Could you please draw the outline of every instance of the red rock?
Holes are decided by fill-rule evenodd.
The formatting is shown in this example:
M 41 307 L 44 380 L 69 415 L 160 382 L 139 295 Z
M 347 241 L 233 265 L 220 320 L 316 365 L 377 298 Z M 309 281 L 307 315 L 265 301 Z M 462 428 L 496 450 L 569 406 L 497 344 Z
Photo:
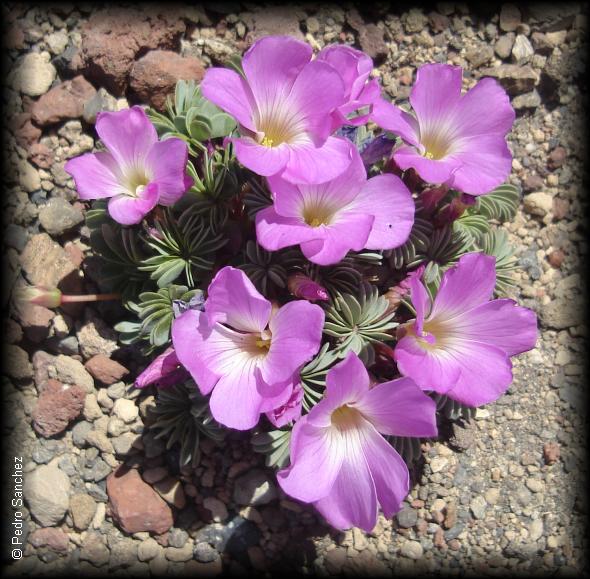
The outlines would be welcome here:
M 28 303 L 19 309 L 19 316 L 21 324 L 28 339 L 35 343 L 39 343 L 46 339 L 48 335 L 51 320 L 55 317 L 55 313 L 51 310 L 42 306 Z
M 168 531 L 165 532 L 165 533 L 154 535 L 154 538 L 158 544 L 164 547 L 168 547 L 169 535 Z M 199 506 L 198 504 L 197 507 Z
M 34 428 L 41 435 L 45 437 L 51 437 L 64 431 L 70 421 L 78 417 L 83 409 L 86 392 L 78 385 L 66 386 L 55 380 L 49 379 L 42 391 L 32 415 Z
M 563 219 L 568 216 L 569 210 L 569 201 L 567 200 L 555 197 L 553 199 L 553 214 L 555 219 L 559 220 Z
M 253 14 L 254 23 L 252 32 L 249 36 L 256 40 L 268 35 L 285 35 L 292 36 L 303 41 L 304 36 L 300 28 L 300 23 L 295 11 L 290 6 L 267 6 L 261 10 Z
M 166 532 L 173 524 L 172 511 L 163 499 L 147 484 L 143 481 L 137 470 L 121 465 L 107 477 L 107 493 L 109 497 L 110 510 L 113 518 L 124 531 L 130 534 L 145 531 L 161 534 Z
M 45 145 L 40 143 L 33 143 L 29 148 L 28 157 L 31 161 L 34 164 L 38 167 L 46 169 L 50 168 L 53 163 L 54 157 L 53 153 L 51 149 Z
M 71 80 L 66 81 L 55 87 L 39 98 L 32 107 L 32 117 L 35 122 L 42 126 L 59 122 L 66 119 L 73 119 L 82 117 L 85 102 L 92 98 L 97 91 L 84 77 L 80 75 Z
M 523 187 L 525 193 L 531 192 L 538 191 L 542 189 L 544 184 L 542 177 L 536 174 L 531 174 L 526 176 L 524 180 Z
M 169 6 L 161 7 L 155 6 L 145 6 L 140 9 L 116 7 L 95 11 L 82 26 L 81 33 L 82 37 L 79 58 L 81 67 L 85 70 L 85 76 L 106 89 L 115 96 L 122 96 L 127 88 L 128 76 L 137 55 L 157 48 L 178 49 L 181 37 L 187 26 Z
M 458 551 L 461 547 L 461 544 L 459 540 L 457 539 L 453 539 L 449 541 L 448 545 L 450 549 L 454 551 Z
M 78 245 L 72 242 L 67 242 L 64 246 L 64 250 L 67 254 L 70 260 L 76 267 L 80 267 L 80 266 L 84 260 L 84 254 Z M 78 203 L 74 203 L 74 207 L 78 208 L 83 210 L 85 208 Z
M 59 553 L 67 553 L 69 542 L 69 536 L 59 528 L 51 527 L 36 529 L 31 535 L 29 539 L 34 548 L 47 547 L 52 550 Z
M 137 99 L 143 102 L 148 102 L 154 107 L 160 110 L 164 109 L 167 95 L 174 92 L 175 85 L 178 80 L 191 80 L 200 81 L 204 74 L 204 66 L 200 59 L 192 57 L 183 57 L 174 52 L 162 50 L 155 50 L 150 52 L 133 64 L 130 75 L 130 87 Z
M 126 375 L 129 373 L 128 369 L 117 362 L 102 354 L 97 354 L 86 362 L 85 367 L 92 376 L 101 382 L 106 385 L 110 385 L 121 380 Z
M 558 443 L 554 442 L 549 442 L 544 444 L 543 449 L 543 454 L 545 463 L 549 465 L 553 464 L 559 460 L 560 456 L 560 447 Z
M 11 23 L 11 25 L 7 27 L 7 31 L 4 37 L 4 42 L 5 48 L 10 49 L 15 49 L 19 50 L 25 48 L 25 37 L 24 32 L 21 26 L 18 22 L 14 22 L 16 23 Z
M 558 249 L 551 252 L 548 256 L 548 260 L 551 266 L 555 268 L 560 268 L 565 258 L 565 254 L 562 250 Z
M 443 530 L 440 528 L 435 531 L 433 539 L 433 543 L 435 547 L 441 548 L 445 546 L 446 542 L 444 538 L 444 534 Z
M 9 121 L 11 129 L 15 135 L 18 145 L 26 149 L 36 142 L 41 137 L 42 131 L 37 127 L 32 124 L 30 113 L 20 113 L 16 115 Z

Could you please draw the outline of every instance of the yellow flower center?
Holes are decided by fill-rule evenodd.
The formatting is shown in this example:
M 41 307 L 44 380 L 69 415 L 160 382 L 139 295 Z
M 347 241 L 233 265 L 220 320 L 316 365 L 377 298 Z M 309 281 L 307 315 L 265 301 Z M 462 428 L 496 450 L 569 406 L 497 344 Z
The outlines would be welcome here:
M 333 211 L 331 211 L 329 207 L 319 204 L 308 205 L 306 204 L 303 209 L 302 215 L 306 224 L 314 228 L 323 225 L 329 225 L 333 216 Z
M 271 345 L 271 340 L 270 338 L 266 339 L 260 339 L 256 340 L 255 345 L 260 349 L 265 350 L 269 350 Z
M 130 193 L 132 195 L 139 196 L 146 186 L 150 183 L 151 179 L 150 177 L 143 168 L 131 167 L 125 175 L 124 180 L 126 188 Z
M 333 426 L 342 432 L 359 427 L 362 420 L 362 414 L 357 410 L 345 404 L 333 411 L 331 415 L 331 421 Z
M 262 139 L 261 145 L 268 147 L 273 147 L 274 140 L 273 139 L 266 136 Z

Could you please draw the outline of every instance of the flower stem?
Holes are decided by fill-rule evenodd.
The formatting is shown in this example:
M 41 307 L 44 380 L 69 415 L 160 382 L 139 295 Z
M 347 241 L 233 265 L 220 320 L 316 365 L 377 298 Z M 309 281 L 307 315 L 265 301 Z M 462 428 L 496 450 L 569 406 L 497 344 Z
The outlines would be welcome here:
M 93 302 L 98 301 L 118 300 L 121 299 L 121 294 L 115 293 L 108 294 L 98 294 L 76 295 L 61 295 L 61 303 Z

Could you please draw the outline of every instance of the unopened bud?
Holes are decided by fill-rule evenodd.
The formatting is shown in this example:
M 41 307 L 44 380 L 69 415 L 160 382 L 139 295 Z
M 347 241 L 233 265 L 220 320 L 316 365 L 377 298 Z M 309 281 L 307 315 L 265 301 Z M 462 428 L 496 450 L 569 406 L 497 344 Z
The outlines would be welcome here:
M 303 274 L 298 273 L 288 277 L 288 289 L 294 296 L 311 301 L 329 301 L 329 296 L 327 290 L 307 276 Z
M 42 286 L 29 286 L 16 289 L 14 293 L 15 300 L 20 304 L 30 303 L 48 308 L 55 308 L 61 305 L 62 301 L 62 292 L 56 288 L 49 288 Z

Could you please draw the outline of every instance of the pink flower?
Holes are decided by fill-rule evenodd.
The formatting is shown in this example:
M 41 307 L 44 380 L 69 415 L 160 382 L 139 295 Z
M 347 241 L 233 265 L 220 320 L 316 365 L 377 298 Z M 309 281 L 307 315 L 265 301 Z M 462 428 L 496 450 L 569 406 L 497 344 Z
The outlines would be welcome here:
M 181 365 L 173 348 L 169 347 L 160 355 L 153 360 L 142 372 L 136 379 L 134 385 L 138 388 L 143 388 L 149 385 L 155 384 L 160 387 L 165 387 L 177 384 L 188 378 L 189 374 Z
M 358 126 L 364 124 L 369 120 L 374 104 L 382 100 L 381 91 L 377 79 L 369 80 L 369 76 L 373 68 L 373 61 L 368 55 L 347 45 L 335 44 L 322 49 L 317 56 L 317 60 L 325 62 L 333 66 L 339 73 L 344 83 L 345 96 L 345 102 L 332 113 L 333 118 L 332 131 L 344 125 Z M 370 109 L 364 114 L 358 114 L 359 110 L 366 107 Z
M 332 179 L 343 172 L 350 162 L 350 150 L 345 139 L 332 137 L 332 112 L 344 102 L 344 86 L 340 75 L 330 64 L 317 60 L 311 62 L 312 50 L 309 45 L 287 36 L 270 36 L 257 40 L 245 54 L 242 61 L 244 77 L 229 69 L 209 68 L 201 84 L 202 94 L 238 121 L 241 137 L 232 139 L 238 160 L 245 166 L 260 175 L 267 176 L 279 174 L 286 180 L 297 183 L 319 183 Z
M 387 518 L 400 510 L 402 502 L 409 492 L 409 474 L 405 463 L 399 455 L 381 435 L 428 437 L 437 435 L 435 403 L 418 388 L 411 379 L 403 378 L 370 387 L 369 375 L 358 356 L 352 352 L 328 372 L 324 397 L 310 412 L 295 423 L 290 444 L 291 465 L 277 474 L 279 484 L 286 493 L 297 499 L 314 505 L 333 527 L 343 530 L 355 526 L 370 532 L 376 524 L 379 504 Z
M 211 393 L 210 407 L 213 417 L 220 423 L 231 428 L 246 430 L 255 426 L 261 413 L 272 411 L 287 403 L 293 391 L 293 384 L 299 381 L 299 371 L 303 364 L 312 358 L 319 350 L 324 320 L 324 312 L 320 307 L 305 301 L 293 301 L 273 311 L 271 303 L 260 294 L 242 271 L 231 267 L 223 267 L 209 285 L 205 311 L 188 310 L 172 323 L 172 340 L 179 360 L 191 374 L 204 395 Z
M 188 156 L 188 147 L 181 139 L 175 138 L 158 141 L 156 130 L 141 107 L 135 106 L 129 109 L 116 112 L 103 112 L 98 115 L 95 129 L 109 152 L 88 153 L 67 162 L 64 168 L 74 179 L 81 199 L 109 198 L 108 210 L 113 219 L 124 225 L 137 224 L 158 204 L 168 206 L 179 200 L 192 183 L 192 179 L 185 174 Z
M 512 380 L 510 357 L 534 348 L 537 337 L 536 315 L 533 311 L 516 305 L 511 299 L 491 299 L 496 279 L 494 257 L 479 253 L 469 253 L 460 258 L 458 264 L 443 274 L 439 290 L 432 305 L 425 287 L 417 276 L 410 280 L 412 302 L 416 311 L 416 319 L 409 322 L 402 329 L 403 336 L 395 347 L 395 357 L 400 373 L 413 379 L 424 390 L 434 390 L 469 406 L 479 406 L 493 401 L 506 391 Z
M 494 79 L 484 78 L 465 94 L 461 96 L 462 78 L 462 68 L 443 64 L 429 64 L 420 66 L 410 98 L 415 117 L 390 104 L 379 108 L 371 117 L 379 126 L 398 134 L 406 143 L 394 152 L 393 158 L 401 169 L 414 168 L 424 181 L 435 184 L 444 183 L 453 188 L 474 195 L 481 195 L 489 192 L 505 181 L 511 170 L 511 155 L 506 142 L 506 135 L 511 129 L 515 115 L 506 92 Z
M 391 249 L 404 243 L 408 237 L 413 223 L 414 205 L 410 192 L 399 178 L 390 174 L 379 175 L 367 180 L 365 167 L 356 148 L 350 143 L 352 161 L 347 170 L 337 178 L 319 185 L 294 185 L 278 177 L 269 177 L 268 182 L 274 198 L 274 205 L 258 212 L 256 219 L 256 232 L 258 243 L 267 250 L 272 251 L 299 244 L 303 253 L 310 261 L 322 265 L 327 265 L 340 262 L 350 250 L 359 251 L 363 249 Z
M 280 428 L 291 422 L 299 419 L 302 412 L 302 404 L 304 392 L 301 383 L 296 383 L 293 387 L 290 397 L 285 404 L 271 411 L 266 413 L 267 418 L 275 427 Z

